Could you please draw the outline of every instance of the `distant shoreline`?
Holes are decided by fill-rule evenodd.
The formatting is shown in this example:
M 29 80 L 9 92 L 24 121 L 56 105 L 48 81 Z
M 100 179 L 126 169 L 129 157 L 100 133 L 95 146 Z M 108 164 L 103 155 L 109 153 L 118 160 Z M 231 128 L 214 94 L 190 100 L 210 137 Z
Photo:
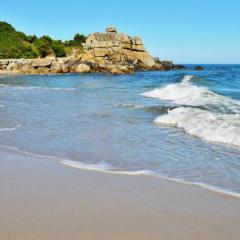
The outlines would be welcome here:
M 79 73 L 102 72 L 116 74 L 128 74 L 137 71 L 164 71 L 176 69 L 185 69 L 185 66 L 179 65 L 174 65 L 172 61 L 167 61 L 151 56 L 145 47 L 140 37 L 134 36 L 135 37 L 122 33 L 118 33 L 116 27 L 107 27 L 105 32 L 95 32 L 89 35 L 88 37 L 81 40 L 81 49 L 73 47 L 67 57 L 59 57 L 54 52 L 49 50 L 47 55 L 47 52 L 46 47 L 56 47 L 50 38 L 46 36 L 41 39 L 34 40 L 32 44 L 36 47 L 35 41 L 40 41 L 39 52 L 43 51 L 46 54 L 38 55 L 45 58 L 38 58 L 30 59 L 26 58 L 20 59 L 0 59 L 0 71 L 3 73 L 8 73 L 10 72 L 22 74 L 34 74 Z M 11 47 L 7 46 L 1 46 L 3 49 L 3 53 L 11 50 Z M 7 25 L 13 32 L 16 31 Z M 9 34 L 7 31 L 4 36 Z M 48 43 L 50 45 L 44 46 Z M 17 31 L 16 34 L 20 34 Z
M 34 75 L 55 74 L 78 73 L 100 73 L 123 74 L 127 74 L 139 71 L 158 71 L 181 70 L 203 70 L 203 67 L 197 64 L 187 64 L 195 67 L 191 69 L 187 69 L 186 65 L 175 65 L 170 62 L 163 62 L 164 66 L 165 66 L 163 70 L 157 69 L 142 69 L 136 66 L 132 66 L 116 65 L 98 65 L 90 62 L 82 61 L 77 58 L 69 57 L 64 57 L 62 58 L 47 58 L 25 59 L 0 59 L 0 75 Z

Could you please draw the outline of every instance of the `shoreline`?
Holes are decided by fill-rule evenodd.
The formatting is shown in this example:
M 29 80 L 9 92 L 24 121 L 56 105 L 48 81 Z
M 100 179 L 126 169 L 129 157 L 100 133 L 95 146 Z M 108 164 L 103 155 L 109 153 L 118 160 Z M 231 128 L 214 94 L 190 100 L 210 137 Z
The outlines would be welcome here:
M 4 217 L 0 221 L 0 234 L 6 240 L 49 239 L 53 240 L 67 239 L 72 240 L 79 239 L 137 239 L 141 240 L 150 239 L 212 239 L 226 239 L 235 240 L 239 239 L 240 231 L 238 227 L 240 223 L 240 199 L 214 193 L 195 186 L 186 185 L 146 176 L 114 175 L 103 173 L 76 169 L 67 167 L 54 160 L 50 161 L 45 159 L 7 151 L 0 148 L 0 180 L 1 198 L 0 211 Z
M 159 179 L 161 181 L 168 181 L 172 183 L 176 183 L 182 185 L 187 185 L 200 188 L 201 189 L 221 195 L 233 198 L 240 199 L 240 193 L 234 192 L 230 190 L 222 188 L 216 186 L 201 182 L 192 182 L 177 178 L 170 177 L 156 173 L 156 172 L 148 170 L 126 171 L 119 171 L 121 170 L 116 171 L 110 169 L 110 167 L 103 164 L 86 164 L 82 162 L 70 160 L 55 156 L 50 156 L 40 155 L 25 151 L 14 147 L 8 146 L 0 145 L 0 151 L 13 151 L 13 152 L 32 157 L 36 157 L 38 158 L 57 161 L 58 163 L 63 165 L 69 168 L 73 168 L 77 169 L 81 171 L 93 172 L 112 175 L 133 176 L 142 176 Z
M 79 169 L 83 171 L 97 172 L 114 175 L 119 175 L 140 176 L 144 176 L 149 177 L 158 178 L 161 180 L 159 181 L 164 180 L 180 184 L 188 185 L 198 187 L 202 189 L 222 195 L 223 195 L 239 199 L 240 201 L 240 193 L 235 192 L 225 189 L 212 185 L 200 182 L 192 182 L 180 179 L 181 178 L 175 178 L 162 175 L 156 173 L 152 171 L 147 170 L 127 171 L 117 171 L 101 169 L 101 165 L 92 165 L 90 164 L 88 165 L 81 162 L 68 160 L 61 160 L 60 162 L 64 165 L 68 166 L 69 167 Z

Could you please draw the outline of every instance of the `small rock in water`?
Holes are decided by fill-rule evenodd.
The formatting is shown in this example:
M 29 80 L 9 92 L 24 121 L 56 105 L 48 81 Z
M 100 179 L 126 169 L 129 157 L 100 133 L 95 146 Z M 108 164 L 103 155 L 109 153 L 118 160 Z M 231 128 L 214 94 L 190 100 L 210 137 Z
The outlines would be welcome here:
M 201 71 L 205 69 L 201 66 L 197 66 L 193 69 L 199 71 Z
M 186 66 L 182 65 L 175 65 L 174 68 L 174 70 L 182 70 L 186 69 Z

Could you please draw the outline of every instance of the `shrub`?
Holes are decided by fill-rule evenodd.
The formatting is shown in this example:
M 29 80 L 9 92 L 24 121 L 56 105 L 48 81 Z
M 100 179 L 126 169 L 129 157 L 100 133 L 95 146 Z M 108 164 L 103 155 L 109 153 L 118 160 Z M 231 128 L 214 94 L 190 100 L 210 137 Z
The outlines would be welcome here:
M 39 56 L 41 57 L 45 57 L 50 54 L 52 54 L 52 50 L 51 47 L 52 39 L 48 36 L 44 36 L 40 38 L 39 38 L 34 41 L 34 44 L 35 46 Z
M 65 51 L 64 46 L 60 40 L 53 40 L 51 43 L 51 47 L 52 49 L 55 53 L 56 57 L 65 57 L 66 55 Z
M 9 24 L 5 22 L 0 21 L 0 58 L 28 58 L 45 57 L 51 54 L 54 54 L 58 57 L 62 57 L 66 56 L 66 50 L 71 53 L 72 48 L 76 48 L 81 49 L 82 47 L 82 43 L 86 42 L 86 36 L 78 33 L 75 35 L 73 40 L 63 42 L 59 40 L 54 40 L 47 36 L 43 36 L 39 38 L 35 35 L 27 35 L 22 32 L 18 32 Z

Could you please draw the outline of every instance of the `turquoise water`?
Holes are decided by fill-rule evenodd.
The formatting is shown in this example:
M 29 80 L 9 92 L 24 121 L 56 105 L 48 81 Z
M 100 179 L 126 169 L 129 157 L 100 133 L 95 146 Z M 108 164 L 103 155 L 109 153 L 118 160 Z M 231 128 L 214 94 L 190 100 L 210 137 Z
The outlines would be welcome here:
M 103 171 L 128 174 L 145 174 L 170 178 L 179 181 L 196 184 L 221 191 L 228 191 L 234 194 L 240 194 L 240 65 L 206 65 L 204 71 L 141 72 L 130 75 L 121 75 L 117 76 L 98 74 L 39 76 L 0 76 L 0 145 L 30 154 L 44 156 L 43 161 L 52 156 L 65 164 L 75 167 Z

